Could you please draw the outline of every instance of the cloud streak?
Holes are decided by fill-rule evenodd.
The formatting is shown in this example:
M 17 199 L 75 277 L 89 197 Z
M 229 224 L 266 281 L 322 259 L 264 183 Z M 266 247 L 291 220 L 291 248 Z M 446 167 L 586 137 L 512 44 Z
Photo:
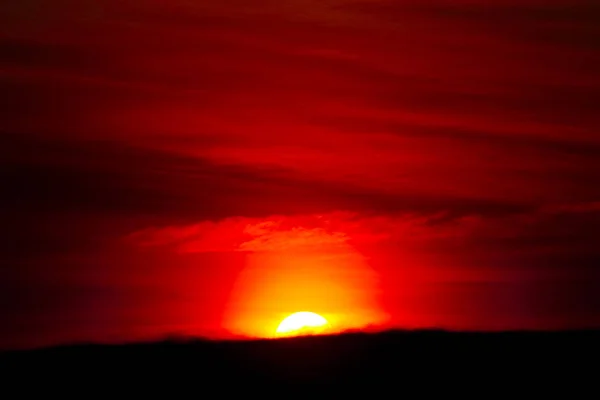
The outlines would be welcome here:
M 595 107 L 598 102 L 597 50 L 598 27 L 590 17 L 595 7 L 584 0 L 566 9 L 564 2 L 540 3 L 465 2 L 458 7 L 445 1 L 417 2 L 360 1 L 314 2 L 302 1 L 283 7 L 267 1 L 245 6 L 238 2 L 209 5 L 204 2 L 183 2 L 171 5 L 158 1 L 147 4 L 107 2 L 101 6 L 102 18 L 91 18 L 92 3 L 64 14 L 59 2 L 52 12 L 37 13 L 3 6 L 39 22 L 39 31 L 21 32 L 15 24 L 5 21 L 10 34 L 0 44 L 5 92 L 4 131 L 23 136 L 31 132 L 51 138 L 61 137 L 79 147 L 90 141 L 109 140 L 127 147 L 185 157 L 223 169 L 240 168 L 268 175 L 275 171 L 289 179 L 320 185 L 346 185 L 369 196 L 474 201 L 538 206 L 542 203 L 596 201 L 600 194 L 597 188 L 599 145 L 596 131 L 600 126 Z

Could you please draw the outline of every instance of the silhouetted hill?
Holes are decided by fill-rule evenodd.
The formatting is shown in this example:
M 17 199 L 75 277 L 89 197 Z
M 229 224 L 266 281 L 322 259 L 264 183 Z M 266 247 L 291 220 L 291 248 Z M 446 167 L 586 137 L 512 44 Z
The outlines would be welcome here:
M 152 393 L 160 388 L 187 393 L 186 397 L 195 397 L 215 390 L 220 394 L 204 398 L 219 398 L 227 393 L 267 392 L 289 386 L 293 392 L 276 396 L 286 398 L 306 388 L 326 387 L 339 393 L 352 393 L 360 388 L 373 393 L 388 390 L 403 396 L 414 390 L 422 394 L 432 390 L 448 393 L 458 390 L 480 393 L 482 398 L 504 390 L 520 390 L 522 384 L 539 391 L 546 391 L 557 386 L 569 387 L 571 397 L 579 389 L 596 387 L 600 379 L 600 331 L 555 332 L 455 333 L 436 331 L 392 331 L 375 334 L 350 333 L 334 336 L 318 336 L 274 340 L 236 341 L 169 340 L 161 342 L 114 345 L 74 345 L 27 351 L 4 352 L 0 354 L 1 376 L 6 383 L 26 382 L 19 387 L 26 390 L 41 384 L 47 394 L 51 389 L 72 390 L 78 385 L 83 385 L 82 394 L 100 390 L 119 391 L 132 390 L 139 394 Z

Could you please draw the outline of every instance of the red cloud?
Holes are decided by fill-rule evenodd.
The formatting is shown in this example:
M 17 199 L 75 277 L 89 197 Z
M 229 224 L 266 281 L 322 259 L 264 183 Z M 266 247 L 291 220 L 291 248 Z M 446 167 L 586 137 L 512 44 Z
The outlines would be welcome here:
M 506 216 L 486 217 L 474 214 L 451 217 L 445 213 L 390 215 L 368 215 L 349 212 L 335 212 L 326 214 L 308 215 L 273 216 L 266 218 L 248 218 L 244 217 L 228 218 L 215 222 L 204 222 L 188 225 L 151 228 L 136 232 L 128 236 L 129 241 L 141 246 L 172 246 L 180 252 L 242 251 L 258 252 L 303 249 L 320 247 L 331 248 L 355 244 L 381 243 L 386 241 L 434 246 L 440 241 L 458 241 L 484 244 L 499 243 L 508 240 L 526 239 L 525 243 L 531 243 L 541 238 L 560 237 L 589 236 L 588 229 L 597 218 L 600 210 L 597 203 L 580 203 L 567 205 L 548 206 L 525 213 L 518 213 Z M 582 218 L 577 216 L 582 213 L 587 213 Z
M 141 246 L 174 246 L 181 252 L 238 251 L 274 251 L 320 247 L 331 247 L 342 246 L 352 243 L 370 243 L 398 239 L 414 242 L 443 238 L 457 235 L 470 220 L 466 218 L 447 221 L 442 224 L 429 225 L 444 214 L 435 214 L 419 216 L 411 215 L 387 216 L 369 216 L 346 212 L 336 212 L 327 214 L 315 215 L 276 216 L 266 218 L 229 218 L 216 222 L 205 222 L 184 226 L 172 226 L 161 228 L 152 228 L 136 232 L 130 235 L 127 239 Z

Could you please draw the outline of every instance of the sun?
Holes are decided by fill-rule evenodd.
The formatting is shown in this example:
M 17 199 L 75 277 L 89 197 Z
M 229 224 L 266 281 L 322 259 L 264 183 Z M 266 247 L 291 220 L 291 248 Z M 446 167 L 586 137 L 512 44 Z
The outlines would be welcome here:
M 277 329 L 276 332 L 278 336 L 295 336 L 324 333 L 323 332 L 329 323 L 324 317 L 312 312 L 303 311 L 294 313 L 282 320 Z

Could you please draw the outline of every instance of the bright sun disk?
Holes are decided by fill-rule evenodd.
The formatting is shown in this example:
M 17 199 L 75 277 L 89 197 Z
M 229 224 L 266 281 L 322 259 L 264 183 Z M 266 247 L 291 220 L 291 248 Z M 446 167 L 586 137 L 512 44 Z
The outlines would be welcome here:
M 285 318 L 279 325 L 276 331 L 278 335 L 290 336 L 306 334 L 316 334 L 321 333 L 328 324 L 328 322 L 324 317 L 312 312 L 296 312 Z

